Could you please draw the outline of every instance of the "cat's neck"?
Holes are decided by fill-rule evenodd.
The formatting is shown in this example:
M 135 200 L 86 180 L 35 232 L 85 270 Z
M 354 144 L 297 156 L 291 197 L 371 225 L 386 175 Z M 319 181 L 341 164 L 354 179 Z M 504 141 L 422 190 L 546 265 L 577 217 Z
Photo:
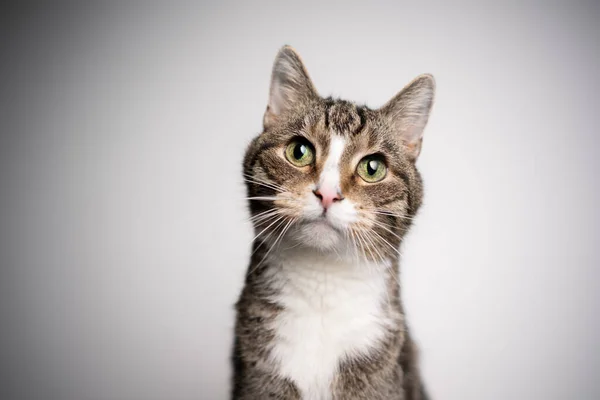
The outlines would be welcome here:
M 270 264 L 278 265 L 282 271 L 297 272 L 300 268 L 316 272 L 332 275 L 336 274 L 341 276 L 352 277 L 364 277 L 367 275 L 374 275 L 392 267 L 394 260 L 387 258 L 377 261 L 371 260 L 363 255 L 343 249 L 334 249 L 325 251 L 305 246 L 294 246 L 288 247 L 282 246 L 274 251 L 267 258 Z
M 396 260 L 388 259 L 377 261 L 369 260 L 364 256 L 338 251 L 332 251 L 326 252 L 299 246 L 288 248 L 282 246 L 270 254 L 265 261 L 268 265 L 265 275 L 265 282 L 278 293 L 283 293 L 305 301 L 326 307 L 333 307 L 337 304 L 328 304 L 329 301 L 338 303 L 347 297 L 363 298 L 371 300 L 376 299 L 386 304 L 399 306 L 397 270 L 398 266 Z

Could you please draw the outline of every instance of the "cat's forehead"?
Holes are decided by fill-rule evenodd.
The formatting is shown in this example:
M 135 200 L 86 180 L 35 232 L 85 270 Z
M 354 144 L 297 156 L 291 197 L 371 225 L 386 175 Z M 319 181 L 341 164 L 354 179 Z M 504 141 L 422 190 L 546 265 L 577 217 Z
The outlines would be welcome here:
M 323 148 L 328 148 L 332 138 L 340 136 L 344 139 L 348 152 L 358 151 L 387 152 L 395 153 L 400 150 L 397 141 L 390 133 L 385 123 L 377 112 L 365 106 L 342 100 L 327 99 L 322 99 L 319 103 L 305 109 L 302 121 L 302 133 L 314 144 Z
M 367 114 L 370 110 L 363 106 L 359 106 L 350 102 L 342 100 L 333 100 L 329 98 L 323 101 L 322 111 L 325 129 L 331 131 L 344 135 L 353 136 L 362 131 L 367 121 Z

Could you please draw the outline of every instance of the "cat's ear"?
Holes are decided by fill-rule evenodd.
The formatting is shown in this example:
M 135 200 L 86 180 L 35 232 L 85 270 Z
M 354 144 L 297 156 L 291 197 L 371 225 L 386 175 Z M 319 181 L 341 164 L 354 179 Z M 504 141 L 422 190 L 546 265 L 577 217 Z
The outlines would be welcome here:
M 265 127 L 272 125 L 277 119 L 280 116 L 297 104 L 318 96 L 318 95 L 302 62 L 298 54 L 289 46 L 284 46 L 278 53 L 275 60 L 272 72 L 268 105 L 265 113 L 263 122 Z
M 432 105 L 434 100 L 435 86 L 435 81 L 432 75 L 424 74 L 416 78 L 406 86 L 393 98 L 379 110 L 391 125 L 393 129 L 404 144 L 411 159 L 416 160 L 420 153 L 424 129 L 427 123 Z

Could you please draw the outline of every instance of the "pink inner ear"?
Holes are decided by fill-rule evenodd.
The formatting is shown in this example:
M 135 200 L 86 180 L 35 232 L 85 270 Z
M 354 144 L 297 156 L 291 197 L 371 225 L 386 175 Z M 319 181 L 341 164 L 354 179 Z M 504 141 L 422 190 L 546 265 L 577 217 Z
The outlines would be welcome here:
M 275 116 L 280 114 L 282 110 L 286 105 L 285 102 L 287 101 L 284 96 L 283 89 L 280 84 L 278 79 L 274 79 L 272 83 L 271 94 L 270 92 L 269 111 Z
M 418 141 L 421 137 L 423 130 L 421 126 L 419 126 L 418 121 L 406 121 L 407 126 L 401 130 L 401 134 L 402 140 L 408 144 L 412 144 Z
M 422 144 L 422 137 L 412 141 L 404 140 L 404 145 L 409 156 L 414 160 L 419 156 L 421 150 Z
M 400 138 L 405 144 L 408 151 L 413 158 L 417 157 L 420 151 L 422 140 L 423 132 L 428 120 L 430 110 L 433 103 L 433 99 L 435 90 L 435 81 L 431 75 L 426 74 L 418 77 L 410 83 L 397 95 L 381 109 L 384 115 L 386 115 L 392 125 L 392 129 L 398 132 Z

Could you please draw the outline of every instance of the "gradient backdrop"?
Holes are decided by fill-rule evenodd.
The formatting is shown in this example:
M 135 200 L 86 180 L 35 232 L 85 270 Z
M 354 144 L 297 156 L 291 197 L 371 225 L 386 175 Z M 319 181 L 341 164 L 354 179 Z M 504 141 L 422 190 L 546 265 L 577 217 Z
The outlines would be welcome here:
M 113 3 L 4 9 L 0 14 L 0 264 L 0 398 L 6 400 L 148 400 L 227 399 L 234 302 L 242 285 L 252 236 L 246 213 L 240 165 L 246 144 L 261 128 L 272 62 L 280 45 L 291 44 L 300 52 L 319 91 L 379 107 L 419 73 L 430 72 L 437 78 L 438 92 L 419 164 L 426 183 L 426 202 L 403 249 L 402 282 L 409 319 L 422 350 L 424 377 L 434 400 L 567 399 L 600 399 L 600 191 L 599 178 L 600 4 L 590 2 L 499 2 L 466 4 L 401 2 L 308 2 L 164 4 Z

